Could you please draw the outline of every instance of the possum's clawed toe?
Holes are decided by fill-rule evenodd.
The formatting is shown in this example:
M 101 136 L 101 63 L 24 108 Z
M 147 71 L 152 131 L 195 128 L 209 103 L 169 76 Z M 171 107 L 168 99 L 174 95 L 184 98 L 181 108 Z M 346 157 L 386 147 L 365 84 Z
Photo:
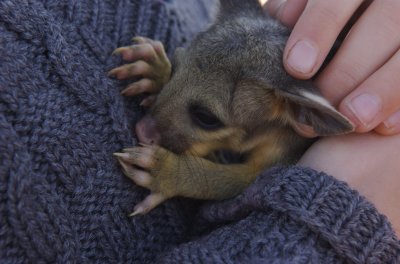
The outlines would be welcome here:
M 150 78 L 154 75 L 152 67 L 146 62 L 141 60 L 140 60 L 133 63 L 124 65 L 113 69 L 107 74 L 118 79 L 127 79 L 132 78 L 138 76 L 142 76 Z
M 156 84 L 152 79 L 144 78 L 140 80 L 131 84 L 121 92 L 122 95 L 127 96 L 134 96 L 145 93 L 145 92 L 150 93 L 155 93 L 158 91 L 156 85 Z
M 150 190 L 152 193 L 136 206 L 134 211 L 131 216 L 147 213 L 159 204 L 171 197 L 175 196 L 179 190 L 176 186 L 175 172 L 177 159 L 177 156 L 158 146 L 152 145 L 143 145 L 124 149 L 121 153 L 114 153 L 122 167 L 124 174 L 138 185 Z
M 124 61 L 129 62 L 122 66 L 113 69 L 107 74 L 111 77 L 114 77 L 118 79 L 137 79 L 121 92 L 126 96 L 133 96 L 144 93 L 157 94 L 164 85 L 169 81 L 171 73 L 171 64 L 166 54 L 163 46 L 159 41 L 155 41 L 144 37 L 135 37 L 133 40 L 135 44 L 129 46 L 117 48 L 112 54 L 121 56 Z
M 151 177 L 148 172 L 138 169 L 130 165 L 129 162 L 133 162 L 134 158 L 132 157 L 132 153 L 114 153 L 114 156 L 118 157 L 120 163 L 123 169 L 125 175 L 135 182 L 138 185 L 146 188 L 151 186 L 152 181 Z

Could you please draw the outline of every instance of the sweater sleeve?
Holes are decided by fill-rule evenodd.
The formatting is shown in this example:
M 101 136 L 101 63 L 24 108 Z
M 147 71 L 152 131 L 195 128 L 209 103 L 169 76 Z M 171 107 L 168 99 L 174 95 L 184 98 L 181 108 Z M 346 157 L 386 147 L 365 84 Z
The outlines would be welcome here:
M 203 232 L 195 238 L 170 250 L 160 258 L 160 262 L 165 263 L 324 263 L 400 263 L 400 245 L 386 217 L 380 214 L 371 203 L 347 185 L 323 173 L 311 169 L 293 166 L 274 168 L 265 172 L 242 194 L 231 200 L 206 205 L 202 208 L 198 222 L 194 225 Z

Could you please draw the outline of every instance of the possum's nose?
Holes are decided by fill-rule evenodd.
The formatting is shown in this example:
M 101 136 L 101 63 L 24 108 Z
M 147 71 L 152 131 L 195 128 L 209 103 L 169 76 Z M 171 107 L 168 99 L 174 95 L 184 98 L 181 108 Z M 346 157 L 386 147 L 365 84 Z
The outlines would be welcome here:
M 145 115 L 136 125 L 136 134 L 140 143 L 149 144 L 159 144 L 160 142 L 161 137 L 157 129 L 156 123 L 154 119 L 149 115 Z

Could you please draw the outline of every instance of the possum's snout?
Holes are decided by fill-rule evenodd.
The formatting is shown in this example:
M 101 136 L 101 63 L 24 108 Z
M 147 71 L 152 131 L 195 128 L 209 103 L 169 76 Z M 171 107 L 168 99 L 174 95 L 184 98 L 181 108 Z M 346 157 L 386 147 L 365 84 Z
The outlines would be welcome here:
M 136 134 L 140 143 L 149 144 L 160 144 L 161 138 L 160 134 L 157 129 L 156 122 L 150 115 L 145 115 L 136 125 Z

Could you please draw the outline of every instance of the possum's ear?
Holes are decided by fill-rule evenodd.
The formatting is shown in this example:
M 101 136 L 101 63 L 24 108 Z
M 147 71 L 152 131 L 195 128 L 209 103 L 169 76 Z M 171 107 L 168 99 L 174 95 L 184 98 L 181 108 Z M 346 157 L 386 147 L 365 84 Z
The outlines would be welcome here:
M 344 116 L 339 112 L 324 98 L 320 95 L 314 92 L 300 88 L 296 88 L 289 92 L 287 91 L 277 91 L 277 95 L 284 98 L 285 108 L 289 117 L 289 121 L 295 130 L 304 136 L 310 137 L 315 136 L 328 136 L 348 133 L 354 130 L 353 124 Z

